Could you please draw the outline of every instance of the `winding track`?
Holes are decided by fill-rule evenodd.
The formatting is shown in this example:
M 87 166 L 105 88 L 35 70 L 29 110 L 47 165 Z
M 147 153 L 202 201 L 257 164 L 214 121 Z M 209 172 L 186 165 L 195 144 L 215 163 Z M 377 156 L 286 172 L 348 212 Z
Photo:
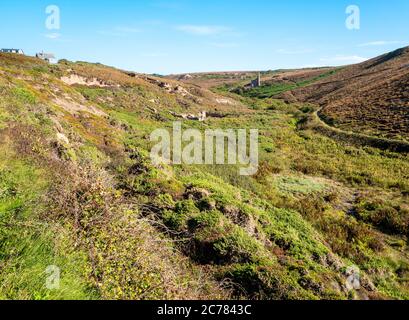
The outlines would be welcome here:
M 339 141 L 344 141 L 360 146 L 368 146 L 384 150 L 401 153 L 409 153 L 409 143 L 404 141 L 377 137 L 362 134 L 350 131 L 345 131 L 331 126 L 324 121 L 319 115 L 320 111 L 322 111 L 324 107 L 322 107 L 314 112 L 310 121 L 312 128 L 321 133 L 329 137 Z

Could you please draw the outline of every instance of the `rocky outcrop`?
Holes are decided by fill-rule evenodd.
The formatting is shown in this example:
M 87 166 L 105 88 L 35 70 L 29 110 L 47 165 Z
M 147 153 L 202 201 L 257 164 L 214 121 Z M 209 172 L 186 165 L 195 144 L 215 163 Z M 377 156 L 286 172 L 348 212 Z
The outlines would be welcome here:
M 75 84 L 88 86 L 91 87 L 112 87 L 112 86 L 105 82 L 96 78 L 92 78 L 90 79 L 74 74 L 69 75 L 71 76 L 65 76 L 61 78 L 62 79 L 60 80 L 69 85 L 75 85 Z
M 197 115 L 193 114 L 180 114 L 170 111 L 170 114 L 178 118 L 181 118 L 185 120 L 190 120 L 201 121 L 201 122 L 206 120 L 207 116 L 207 114 L 205 110 Z

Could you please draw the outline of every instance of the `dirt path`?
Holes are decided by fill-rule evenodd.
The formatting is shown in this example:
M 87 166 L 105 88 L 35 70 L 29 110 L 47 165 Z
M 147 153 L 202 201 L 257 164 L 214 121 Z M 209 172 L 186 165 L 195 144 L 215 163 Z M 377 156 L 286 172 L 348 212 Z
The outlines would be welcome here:
M 353 132 L 349 132 L 333 127 L 329 125 L 319 117 L 319 112 L 324 108 L 320 108 L 311 115 L 308 125 L 310 128 L 318 132 L 335 140 L 352 144 L 361 147 L 368 146 L 384 150 L 400 153 L 409 153 L 409 143 L 404 141 L 381 138 L 366 135 Z

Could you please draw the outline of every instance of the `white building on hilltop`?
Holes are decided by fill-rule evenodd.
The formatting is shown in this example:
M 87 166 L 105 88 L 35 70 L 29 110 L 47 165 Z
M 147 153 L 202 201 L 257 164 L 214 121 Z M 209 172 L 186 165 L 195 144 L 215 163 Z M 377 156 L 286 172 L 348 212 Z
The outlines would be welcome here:
M 24 55 L 24 51 L 21 49 L 0 49 L 0 52 L 3 53 L 11 53 Z
M 52 62 L 50 61 L 56 58 L 55 57 L 54 54 L 50 53 L 46 53 L 42 52 L 36 54 L 36 58 L 38 58 L 48 62 Z

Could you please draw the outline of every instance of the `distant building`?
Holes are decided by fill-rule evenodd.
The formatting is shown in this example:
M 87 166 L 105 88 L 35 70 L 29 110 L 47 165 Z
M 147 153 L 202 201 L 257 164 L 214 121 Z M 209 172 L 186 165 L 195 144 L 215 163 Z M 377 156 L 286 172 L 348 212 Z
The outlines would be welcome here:
M 52 62 L 50 61 L 56 58 L 55 57 L 54 54 L 50 53 L 46 53 L 42 52 L 36 54 L 36 58 L 38 58 L 48 62 Z
M 179 80 L 189 80 L 193 78 L 193 76 L 189 74 L 186 74 L 181 76 L 180 75 Z
M 256 79 L 252 81 L 251 82 L 250 86 L 253 88 L 260 87 L 261 85 L 261 73 L 259 73 L 257 79 Z
M 1 49 L 0 52 L 3 53 L 11 53 L 24 55 L 24 51 L 21 49 Z

